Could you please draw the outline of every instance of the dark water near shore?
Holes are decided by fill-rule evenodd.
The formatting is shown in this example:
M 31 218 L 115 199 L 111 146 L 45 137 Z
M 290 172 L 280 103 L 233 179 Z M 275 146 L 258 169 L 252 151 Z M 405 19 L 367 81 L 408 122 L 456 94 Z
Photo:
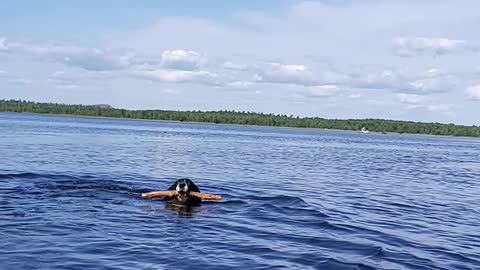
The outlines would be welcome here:
M 480 269 L 480 140 L 476 139 L 389 134 L 364 134 L 349 132 L 179 123 L 3 113 L 0 121 L 0 269 Z M 205 203 L 191 212 L 166 209 L 164 201 L 140 199 L 139 194 L 145 191 L 165 189 L 178 177 L 189 177 L 197 183 L 203 192 L 223 195 L 223 201 Z

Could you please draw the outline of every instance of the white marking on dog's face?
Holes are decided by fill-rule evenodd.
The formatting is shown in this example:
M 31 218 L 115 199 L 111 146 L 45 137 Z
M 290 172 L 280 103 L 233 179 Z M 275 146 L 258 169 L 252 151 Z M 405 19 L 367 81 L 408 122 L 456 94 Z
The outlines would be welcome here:
M 177 182 L 176 191 L 179 192 L 185 192 L 185 193 L 189 191 L 189 187 L 187 182 L 185 180 L 181 180 Z

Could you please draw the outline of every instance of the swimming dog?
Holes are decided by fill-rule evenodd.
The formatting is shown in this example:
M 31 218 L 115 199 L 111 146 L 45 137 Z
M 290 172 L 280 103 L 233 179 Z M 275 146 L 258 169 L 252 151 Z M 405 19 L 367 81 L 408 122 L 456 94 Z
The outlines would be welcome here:
M 185 207 L 195 206 L 199 206 L 201 202 L 201 199 L 190 195 L 190 192 L 200 192 L 200 190 L 193 182 L 193 181 L 187 178 L 182 178 L 177 180 L 173 185 L 168 188 L 168 190 L 175 190 L 179 194 L 175 197 L 170 199 L 168 203 L 176 205 L 187 206 Z

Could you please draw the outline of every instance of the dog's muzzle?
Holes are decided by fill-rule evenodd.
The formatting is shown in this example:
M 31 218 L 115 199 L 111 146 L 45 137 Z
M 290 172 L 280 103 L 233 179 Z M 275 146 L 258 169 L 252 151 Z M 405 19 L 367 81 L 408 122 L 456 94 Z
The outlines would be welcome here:
M 181 202 L 183 202 L 187 200 L 188 196 L 188 185 L 185 183 L 181 183 L 183 182 L 179 183 L 178 184 L 176 188 L 177 193 L 178 192 L 177 200 Z

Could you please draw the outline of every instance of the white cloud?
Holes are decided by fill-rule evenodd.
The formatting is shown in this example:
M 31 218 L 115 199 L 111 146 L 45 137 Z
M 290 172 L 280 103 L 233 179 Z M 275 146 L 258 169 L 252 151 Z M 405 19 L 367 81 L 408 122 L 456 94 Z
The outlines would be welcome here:
M 151 80 L 168 83 L 197 83 L 211 85 L 218 85 L 219 83 L 217 79 L 218 75 L 217 74 L 205 71 L 199 71 L 177 70 L 157 69 L 159 70 L 139 70 L 133 71 L 133 75 L 138 77 Z
M 247 70 L 247 65 L 242 64 L 238 64 L 227 61 L 221 66 L 225 69 L 239 71 L 243 71 Z
M 403 74 L 401 71 L 389 69 L 371 70 L 366 69 L 368 68 L 361 68 L 360 70 L 352 72 L 349 76 L 349 79 L 347 83 L 350 87 L 355 88 L 385 89 L 396 89 L 400 87 L 405 79 Z
M 194 51 L 176 50 L 167 50 L 162 53 L 162 66 L 167 69 L 190 70 L 195 70 L 199 68 L 203 64 L 206 62 L 206 58 L 199 53 Z
M 163 88 L 162 92 L 167 94 L 176 95 L 181 93 L 182 91 L 178 89 L 168 88 L 164 89 Z
M 422 97 L 418 95 L 401 93 L 396 95 L 398 96 L 397 97 L 400 102 L 404 104 L 415 105 L 421 102 L 422 98 Z
M 116 72 L 116 76 L 124 74 L 160 82 L 169 83 L 183 83 L 187 82 L 215 86 L 221 85 L 219 77 L 216 73 L 209 71 L 200 69 L 206 62 L 206 57 L 198 52 L 181 50 L 167 50 L 163 51 L 160 62 L 150 61 L 143 61 L 149 58 L 136 58 L 131 54 L 126 54 L 95 48 L 86 48 L 75 46 L 40 45 L 16 42 L 18 43 L 11 43 L 10 52 L 31 58 L 61 63 L 67 66 L 80 68 L 87 72 L 80 72 L 79 70 L 77 75 L 73 75 L 64 71 L 57 71 L 48 78 L 49 82 L 54 84 L 55 88 L 78 88 L 82 85 L 84 81 L 90 81 L 104 78 L 104 75 L 113 76 L 113 73 L 107 72 Z M 99 76 L 92 75 L 97 72 Z
M 311 97 L 328 97 L 335 96 L 339 91 L 338 87 L 335 85 L 317 85 L 319 86 L 314 86 L 308 87 L 304 90 L 303 95 Z
M 361 97 L 362 97 L 362 95 L 357 93 L 351 93 L 353 94 L 348 94 L 346 97 L 350 99 L 357 99 Z
M 426 72 L 417 73 L 399 69 L 374 69 L 372 70 L 366 67 L 350 73 L 349 78 L 346 83 L 347 86 L 351 88 L 358 88 L 375 89 L 414 94 L 428 94 L 446 92 L 456 87 L 457 81 L 456 77 L 452 74 L 441 72 L 436 69 L 430 69 Z
M 479 85 L 475 85 L 467 87 L 467 88 L 465 91 L 465 96 L 468 98 L 466 99 L 476 100 L 480 100 L 480 83 Z
M 101 84 L 118 78 L 121 74 L 110 71 L 93 71 L 76 68 L 67 67 L 65 70 L 59 70 L 55 71 L 47 77 L 46 81 L 51 85 L 56 88 L 61 89 L 73 89 L 80 88 L 97 84 Z
M 122 55 L 118 55 L 112 52 L 103 49 L 95 48 L 86 48 L 74 46 L 48 45 L 41 45 L 26 43 L 17 43 L 9 43 L 9 53 L 18 54 L 36 58 L 43 60 L 59 62 L 71 66 L 80 67 L 86 70 L 91 70 L 96 71 L 122 69 L 128 66 L 128 57 Z
M 400 93 L 396 95 L 396 97 L 400 103 L 405 104 L 407 109 L 414 110 L 418 110 L 432 112 L 439 112 L 444 113 L 451 114 L 452 104 L 447 104 L 439 103 L 431 98 L 429 97 L 411 94 Z
M 8 50 L 8 48 L 6 44 L 6 39 L 2 37 L 0 37 L 0 51 L 4 51 Z
M 59 77 L 63 76 L 66 72 L 62 70 L 59 70 L 55 71 L 52 75 L 52 77 Z
M 429 112 L 442 113 L 445 115 L 453 115 L 452 109 L 453 105 L 451 104 L 447 104 L 443 103 L 443 101 L 431 96 L 419 95 L 413 94 L 399 93 L 394 96 L 400 103 L 404 105 L 402 109 L 406 109 L 416 111 L 417 113 L 424 112 Z
M 104 75 L 106 71 L 117 71 L 126 70 L 135 76 L 157 81 L 171 83 L 189 82 L 214 85 L 218 84 L 217 79 L 218 75 L 212 72 L 202 70 L 198 70 L 206 61 L 205 57 L 199 53 L 193 51 L 177 50 L 165 50 L 161 56 L 161 63 L 151 66 L 147 63 L 143 63 L 142 59 L 135 59 L 132 55 L 122 54 L 96 48 L 85 48 L 74 46 L 44 45 L 39 45 L 27 43 L 11 43 L 11 53 L 14 53 L 43 60 L 58 62 L 73 67 L 77 67 Z M 92 74 L 85 73 L 81 73 L 77 76 L 67 74 L 63 71 L 58 71 L 50 76 L 48 80 L 53 83 L 58 88 L 78 88 L 82 81 L 92 79 Z M 147 65 L 148 69 L 144 69 Z
M 274 63 L 269 63 L 258 68 L 257 67 L 256 79 L 260 82 L 275 83 L 279 83 L 301 85 L 310 85 L 314 84 L 314 76 L 312 72 L 304 65 L 297 65 Z
M 48 77 L 47 81 L 53 84 L 55 88 L 64 89 L 73 89 L 81 87 L 77 84 L 78 82 L 76 81 L 80 78 L 75 78 L 69 74 L 62 70 L 57 70 L 59 71 L 55 71 L 52 75 Z
M 253 84 L 252 82 L 248 81 L 234 81 L 229 83 L 228 82 L 227 86 L 240 89 L 246 89 L 250 88 Z
M 404 57 L 408 57 L 427 54 L 430 55 L 442 55 L 454 53 L 459 52 L 471 51 L 475 51 L 478 49 L 474 46 L 469 44 L 464 40 L 458 40 L 443 38 L 428 38 L 424 37 L 408 38 L 403 38 L 398 38 L 394 41 L 395 49 L 395 53 L 400 56 Z
M 452 74 L 446 72 L 442 72 L 436 69 L 430 69 L 425 73 L 415 74 L 411 76 L 410 80 L 407 85 L 408 87 L 407 89 L 417 93 L 427 94 L 432 93 L 447 92 L 455 88 L 458 84 L 458 80 L 456 76 Z

